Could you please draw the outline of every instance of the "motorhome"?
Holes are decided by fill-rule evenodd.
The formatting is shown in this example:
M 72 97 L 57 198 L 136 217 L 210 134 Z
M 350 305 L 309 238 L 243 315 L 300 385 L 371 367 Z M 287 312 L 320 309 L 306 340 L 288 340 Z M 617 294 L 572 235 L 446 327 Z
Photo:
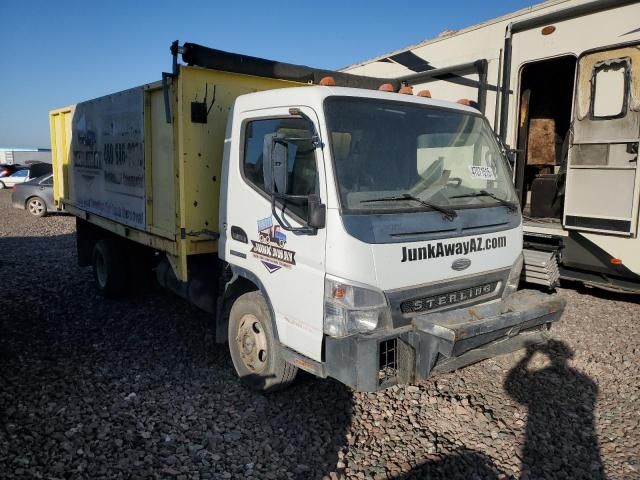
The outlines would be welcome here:
M 487 116 L 496 132 L 511 151 L 514 180 L 524 216 L 525 280 L 552 287 L 561 279 L 578 281 L 586 285 L 627 292 L 640 292 L 640 241 L 638 227 L 640 196 L 640 176 L 638 172 L 638 146 L 640 129 L 640 2 L 620 0 L 552 0 L 457 31 L 446 31 L 437 37 L 345 68 L 345 72 L 362 75 L 392 77 L 417 90 L 428 90 L 432 97 L 469 103 Z

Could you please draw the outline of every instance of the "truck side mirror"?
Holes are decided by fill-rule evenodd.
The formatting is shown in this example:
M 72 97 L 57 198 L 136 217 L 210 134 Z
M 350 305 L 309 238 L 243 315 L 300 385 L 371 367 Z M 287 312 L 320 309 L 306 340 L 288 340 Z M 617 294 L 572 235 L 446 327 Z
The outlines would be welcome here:
M 307 223 L 309 227 L 317 229 L 321 229 L 325 227 L 326 223 L 326 206 L 322 204 L 319 196 L 315 194 L 311 194 L 308 198 L 308 214 Z
M 265 135 L 263 147 L 263 172 L 266 191 L 270 194 L 278 193 L 283 194 L 287 194 L 288 174 L 288 158 L 292 153 L 292 149 L 295 156 L 295 145 L 287 143 L 284 136 L 276 133 L 271 134 Z

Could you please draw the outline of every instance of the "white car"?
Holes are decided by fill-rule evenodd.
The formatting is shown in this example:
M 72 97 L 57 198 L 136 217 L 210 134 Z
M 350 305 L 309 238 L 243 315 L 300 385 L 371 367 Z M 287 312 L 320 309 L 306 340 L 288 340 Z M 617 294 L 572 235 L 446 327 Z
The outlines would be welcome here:
M 16 171 L 11 175 L 0 179 L 0 189 L 6 188 L 10 188 L 16 184 L 23 183 L 31 179 L 30 176 L 30 169 L 24 168 Z
M 12 174 L 8 176 L 0 178 L 0 189 L 10 188 L 17 184 L 24 183 L 35 178 L 48 174 L 52 172 L 50 164 L 40 163 L 36 163 L 24 168 L 18 169 Z

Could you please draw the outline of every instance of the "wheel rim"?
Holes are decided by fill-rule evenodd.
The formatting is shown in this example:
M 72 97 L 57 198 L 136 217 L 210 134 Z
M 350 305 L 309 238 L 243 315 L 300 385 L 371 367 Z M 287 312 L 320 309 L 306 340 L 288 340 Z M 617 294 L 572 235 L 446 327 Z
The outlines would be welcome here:
M 44 211 L 44 204 L 38 199 L 33 199 L 29 201 L 28 208 L 29 212 L 34 215 L 41 215 Z
M 107 277 L 106 264 L 104 259 L 102 255 L 98 253 L 95 259 L 95 266 L 96 276 L 98 283 L 101 288 L 104 288 L 107 282 Z
M 246 314 L 241 318 L 235 340 L 243 363 L 247 369 L 254 373 L 261 373 L 266 367 L 268 355 L 267 346 L 267 338 L 260 320 L 254 314 Z

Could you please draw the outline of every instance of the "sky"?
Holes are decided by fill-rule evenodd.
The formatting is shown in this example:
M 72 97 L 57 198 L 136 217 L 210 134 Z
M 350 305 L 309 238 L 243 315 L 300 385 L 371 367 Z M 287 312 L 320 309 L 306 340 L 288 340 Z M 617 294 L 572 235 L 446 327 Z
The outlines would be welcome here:
M 49 147 L 48 111 L 56 108 L 161 79 L 161 71 L 171 71 L 169 45 L 174 40 L 196 43 L 227 51 L 329 69 L 336 69 L 431 38 L 444 30 L 458 29 L 511 12 L 538 2 L 534 0 L 471 0 L 425 1 L 414 4 L 374 0 L 328 0 L 313 2 L 308 0 L 162 1 L 64 1 L 0 0 L 0 44 L 3 48 L 3 66 L 0 76 L 0 147 Z

